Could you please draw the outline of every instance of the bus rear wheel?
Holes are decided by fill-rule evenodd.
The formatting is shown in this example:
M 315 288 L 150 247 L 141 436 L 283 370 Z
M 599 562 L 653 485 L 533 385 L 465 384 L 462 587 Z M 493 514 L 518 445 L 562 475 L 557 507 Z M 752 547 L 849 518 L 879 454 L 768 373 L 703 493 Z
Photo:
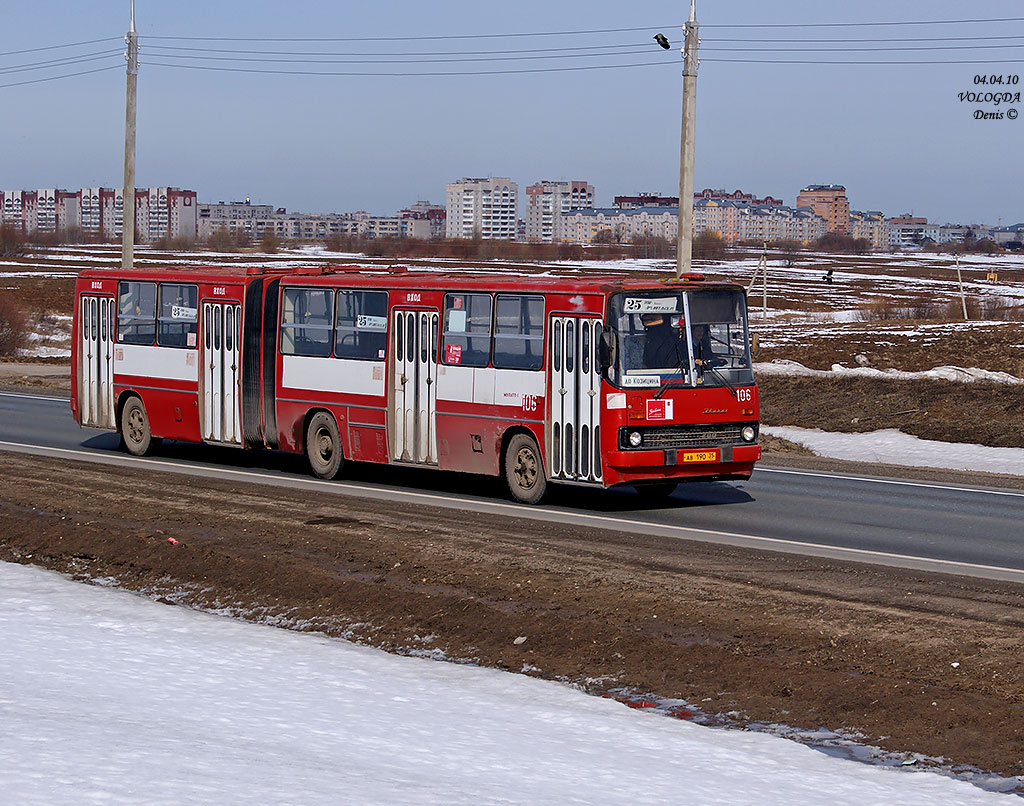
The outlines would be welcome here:
M 323 411 L 315 413 L 309 423 L 306 433 L 306 451 L 312 471 L 317 477 L 324 479 L 334 479 L 340 474 L 344 461 L 339 431 L 332 415 Z
M 531 436 L 524 434 L 516 434 L 509 442 L 505 456 L 505 478 L 512 497 L 519 502 L 530 504 L 538 503 L 546 493 L 547 483 L 540 452 L 536 442 Z
M 148 454 L 159 445 L 160 440 L 153 438 L 147 414 L 142 401 L 138 397 L 132 396 L 126 402 L 122 409 L 120 421 L 122 440 L 127 451 L 134 456 L 144 456 Z

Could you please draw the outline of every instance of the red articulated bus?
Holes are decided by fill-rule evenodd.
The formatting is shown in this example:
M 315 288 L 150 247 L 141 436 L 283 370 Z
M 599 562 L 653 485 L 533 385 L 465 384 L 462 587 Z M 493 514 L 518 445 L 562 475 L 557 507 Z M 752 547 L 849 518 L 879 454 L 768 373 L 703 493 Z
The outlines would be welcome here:
M 541 500 L 550 482 L 596 487 L 630 486 L 651 497 L 669 494 L 682 481 L 748 479 L 758 458 L 758 395 L 752 371 L 744 289 L 691 274 L 678 281 L 635 280 L 618 276 L 553 277 L 466 272 L 458 273 L 340 266 L 303 269 L 180 269 L 82 271 L 77 282 L 72 361 L 72 413 L 81 426 L 118 431 L 130 453 L 143 456 L 164 439 L 306 453 L 315 476 L 335 478 L 348 460 L 504 476 L 513 497 L 528 504 Z

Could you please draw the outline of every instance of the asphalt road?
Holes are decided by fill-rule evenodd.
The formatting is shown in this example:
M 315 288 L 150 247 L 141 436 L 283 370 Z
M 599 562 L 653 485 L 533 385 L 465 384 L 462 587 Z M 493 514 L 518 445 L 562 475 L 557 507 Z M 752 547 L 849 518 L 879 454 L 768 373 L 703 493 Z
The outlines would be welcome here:
M 310 477 L 303 456 L 167 442 L 154 458 L 137 459 L 119 451 L 117 435 L 79 428 L 72 419 L 66 398 L 0 392 L 0 449 L 125 465 L 304 489 L 329 489 L 343 495 L 357 495 L 399 504 L 406 501 L 520 517 L 537 524 L 562 523 L 850 560 L 1024 582 L 1024 491 L 775 468 L 759 467 L 749 482 L 681 485 L 671 499 L 652 505 L 629 491 L 558 490 L 540 507 L 521 506 L 504 499 L 500 483 L 493 478 L 353 464 L 341 481 L 326 482 Z

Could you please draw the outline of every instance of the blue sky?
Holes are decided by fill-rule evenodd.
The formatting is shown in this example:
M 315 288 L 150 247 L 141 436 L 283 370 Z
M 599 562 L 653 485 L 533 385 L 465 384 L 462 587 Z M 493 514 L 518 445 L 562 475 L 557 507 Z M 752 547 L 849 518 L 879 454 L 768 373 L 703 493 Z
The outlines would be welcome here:
M 587 179 L 595 185 L 599 203 L 640 191 L 677 192 L 681 85 L 680 28 L 688 9 L 683 2 L 622 3 L 605 0 L 519 1 L 509 6 L 465 0 L 444 2 L 302 3 L 179 0 L 172 4 L 137 0 L 137 22 L 142 42 L 138 126 L 137 184 L 195 188 L 204 202 L 248 198 L 294 210 L 391 212 L 422 198 L 442 203 L 445 183 L 466 176 L 511 176 L 522 188 L 541 179 Z M 810 183 L 845 183 L 854 208 L 921 214 L 936 222 L 1024 222 L 1024 120 L 973 120 L 974 109 L 994 107 L 958 101 L 957 93 L 976 90 L 975 74 L 1024 75 L 1024 21 L 978 24 L 778 29 L 765 24 L 850 23 L 1024 17 L 1020 0 L 897 2 L 866 0 L 853 4 L 697 0 L 702 39 L 698 98 L 695 188 L 718 187 L 780 197 L 792 205 L 799 188 Z M 122 182 L 124 67 L 115 55 L 57 69 L 2 72 L 5 68 L 123 47 L 114 41 L 58 50 L 0 56 L 0 84 L 107 66 L 111 70 L 0 90 L 0 188 L 120 186 Z M 380 54 L 609 46 L 637 52 L 611 57 L 397 66 L 208 61 L 204 65 L 277 70 L 438 71 L 657 62 L 651 66 L 525 74 L 457 76 L 310 76 L 223 72 L 158 66 L 184 62 L 179 46 L 258 51 L 257 58 L 298 58 L 266 50 L 376 54 L 336 59 L 382 58 Z M 124 35 L 127 28 L 128 0 L 86 3 L 57 0 L 44 4 L 21 4 L 0 11 L 0 53 Z M 992 64 L 850 65 L 726 63 L 719 58 L 942 60 L 975 58 L 996 60 Z M 841 54 L 828 49 L 872 44 L 808 43 L 807 38 L 951 38 L 915 44 L 934 50 Z M 349 42 L 217 42 L 156 37 L 351 38 Z M 783 45 L 723 39 L 802 38 L 796 53 L 768 55 L 751 49 Z M 481 35 L 606 29 L 621 33 L 491 38 Z M 374 37 L 453 37 L 466 39 L 374 41 Z M 664 52 L 650 38 L 661 30 L 674 47 Z M 987 50 L 958 50 L 965 44 L 987 44 Z M 994 35 L 1020 39 L 963 40 Z

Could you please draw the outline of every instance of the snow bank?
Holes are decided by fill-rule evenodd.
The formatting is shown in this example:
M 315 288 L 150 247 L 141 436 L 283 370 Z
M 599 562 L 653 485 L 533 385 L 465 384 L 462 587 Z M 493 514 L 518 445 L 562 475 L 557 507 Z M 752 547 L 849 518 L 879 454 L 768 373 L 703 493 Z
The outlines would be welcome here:
M 975 368 L 965 368 L 949 366 L 942 366 L 922 371 L 906 371 L 894 369 L 877 369 L 869 367 L 847 367 L 834 363 L 830 370 L 814 370 L 794 361 L 783 359 L 776 359 L 770 362 L 754 363 L 755 374 L 783 376 L 850 377 L 883 378 L 893 380 L 906 380 L 933 379 L 960 382 L 983 382 L 1005 384 L 1024 384 L 1024 380 L 1004 372 L 997 372 Z
M 628 709 L 614 701 L 587 696 L 564 686 L 488 669 L 396 656 L 320 636 L 278 630 L 158 604 L 124 592 L 82 585 L 36 568 L 0 563 L 0 764 L 4 802 L 28 806 L 60 804 L 269 804 L 274 803 L 535 804 L 829 804 L 897 803 L 901 806 L 1002 803 L 1002 796 L 934 773 L 857 764 L 766 734 L 717 730 Z
M 868 433 L 849 434 L 786 426 L 762 426 L 760 432 L 803 445 L 822 457 L 887 464 L 1020 475 L 1024 475 L 1024 448 L 1004 448 L 926 440 L 903 433 L 895 429 L 886 429 Z

